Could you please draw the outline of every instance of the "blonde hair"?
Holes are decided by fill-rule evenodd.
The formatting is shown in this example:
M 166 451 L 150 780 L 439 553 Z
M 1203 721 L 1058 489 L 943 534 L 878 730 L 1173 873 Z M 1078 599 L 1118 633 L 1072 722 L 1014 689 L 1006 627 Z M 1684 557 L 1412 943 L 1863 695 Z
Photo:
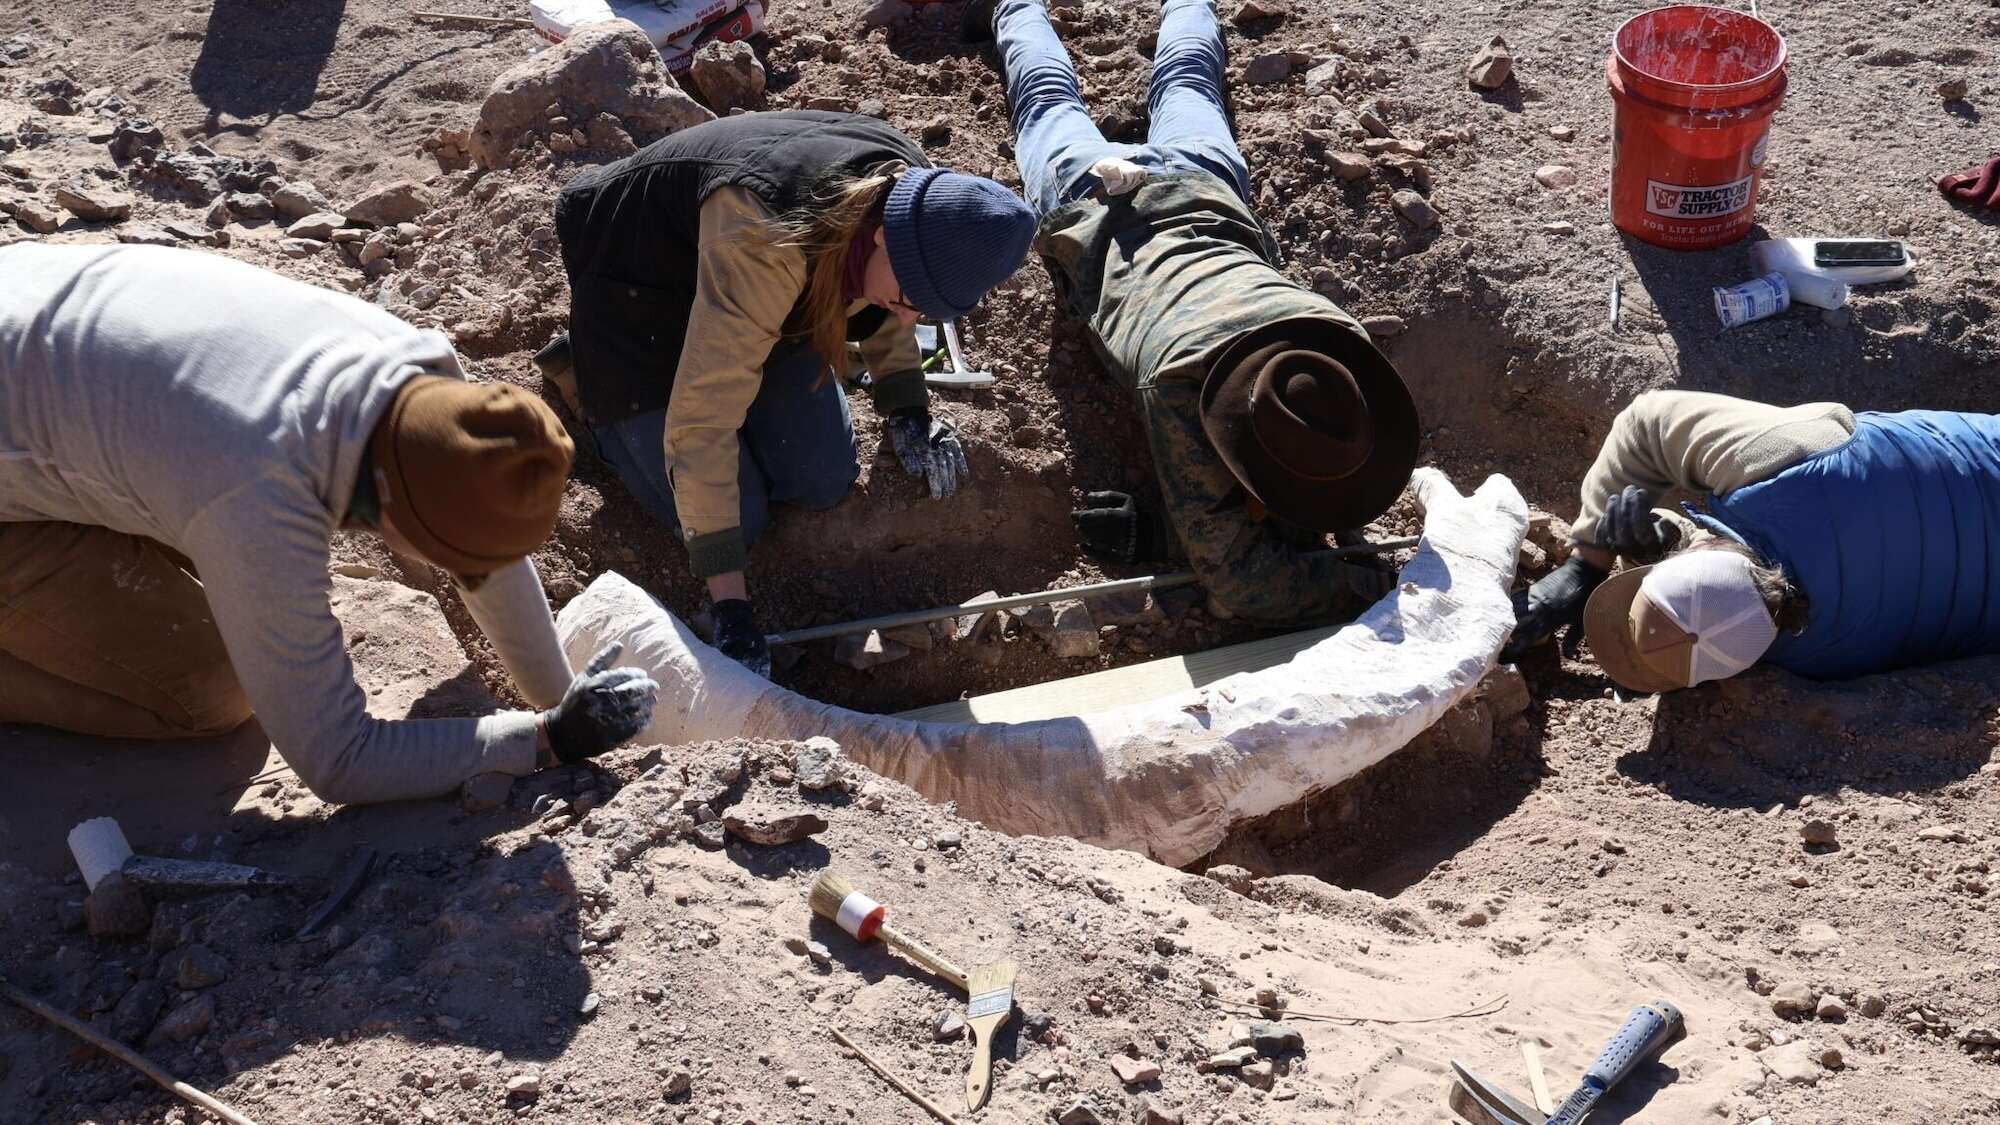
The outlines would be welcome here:
M 881 212 L 895 178 L 892 172 L 876 169 L 858 176 L 836 175 L 818 187 L 807 204 L 774 220 L 778 244 L 799 247 L 807 260 L 807 279 L 800 307 L 806 339 L 831 372 L 843 376 L 847 373 L 847 256 L 854 237 L 865 224 L 880 221 Z

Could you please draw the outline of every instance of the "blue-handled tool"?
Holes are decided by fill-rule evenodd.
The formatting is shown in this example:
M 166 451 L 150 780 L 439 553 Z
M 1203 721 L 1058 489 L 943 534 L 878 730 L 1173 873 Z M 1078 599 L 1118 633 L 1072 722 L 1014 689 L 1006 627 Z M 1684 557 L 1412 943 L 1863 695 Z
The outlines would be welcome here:
M 1545 1116 L 1453 1060 L 1451 1065 L 1457 1079 L 1450 1103 L 1455 1111 L 1475 1125 L 1581 1125 L 1607 1092 L 1630 1075 L 1641 1063 L 1685 1036 L 1685 1022 L 1679 1010 L 1669 1002 L 1662 1001 L 1635 1009 L 1585 1073 L 1577 1087 L 1551 1115 Z

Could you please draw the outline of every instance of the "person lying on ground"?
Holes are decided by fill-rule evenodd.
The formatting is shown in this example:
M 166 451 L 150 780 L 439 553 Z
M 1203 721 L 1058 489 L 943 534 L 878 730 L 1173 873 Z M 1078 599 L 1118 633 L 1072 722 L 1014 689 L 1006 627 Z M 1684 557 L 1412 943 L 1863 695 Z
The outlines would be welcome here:
M 646 726 L 658 686 L 637 669 L 609 669 L 615 650 L 573 675 L 529 554 L 553 529 L 573 448 L 551 408 L 515 386 L 470 383 L 443 335 L 414 328 L 370 304 L 201 251 L 148 247 L 17 245 L 0 249 L 0 723 L 32 723 L 109 738 L 174 739 L 221 735 L 255 715 L 283 759 L 321 799 L 349 804 L 441 795 L 482 771 L 514 774 L 597 756 Z M 370 717 L 330 604 L 329 539 L 341 527 L 373 530 L 392 548 L 450 571 L 471 614 L 536 712 L 504 712 L 475 718 L 387 721 Z
M 1657 391 L 1642 395 L 1619 414 L 1583 485 L 1571 559 L 1515 597 L 1519 622 L 1503 659 L 1514 659 L 1564 626 L 1581 627 L 1599 664 L 1614 681 L 1635 692 L 1665 692 L 1735 675 L 1763 660 L 1812 678 L 1837 679 L 2000 649 L 2000 415 L 1925 411 L 1859 414 L 1836 402 L 1781 407 L 1708 393 Z M 1705 494 L 1705 512 L 1688 505 L 1684 514 L 1652 508 L 1656 499 L 1675 487 Z M 1638 565 L 1611 575 L 1619 557 Z
M 571 288 L 570 330 L 536 357 L 547 374 L 570 387 L 604 457 L 647 512 L 683 537 L 693 571 L 714 598 L 718 649 L 767 676 L 771 660 L 743 578 L 748 547 L 765 530 L 773 502 L 825 510 L 844 498 L 860 472 L 843 379 L 853 341 L 873 377 L 873 401 L 903 466 L 938 499 L 952 494 L 969 469 L 956 427 L 930 410 L 913 329 L 920 315 L 944 322 L 964 316 L 1024 261 L 1035 222 L 1022 201 L 994 181 L 931 168 L 917 143 L 877 119 L 851 114 L 789 111 L 734 116 L 683 130 L 613 164 L 583 172 L 561 190 L 555 220 Z
M 1146 145 L 1113 144 L 1101 135 L 1083 104 L 1073 67 L 1040 0 L 985 0 L 966 9 L 965 36 L 996 39 L 1026 196 L 1042 217 L 1036 244 L 1067 310 L 1086 325 L 1106 370 L 1134 395 L 1157 470 L 1168 517 L 1164 522 L 1123 493 L 1092 492 L 1076 516 L 1083 546 L 1098 555 L 1126 562 L 1165 557 L 1171 531 L 1222 614 L 1277 626 L 1351 618 L 1388 588 L 1385 572 L 1327 557 L 1325 534 L 1360 528 L 1390 508 L 1414 468 L 1418 437 L 1416 409 L 1399 376 L 1353 317 L 1276 270 L 1277 250 L 1249 205 L 1247 165 L 1230 132 L 1224 108 L 1224 50 L 1212 0 L 1166 0 L 1148 99 L 1152 118 Z

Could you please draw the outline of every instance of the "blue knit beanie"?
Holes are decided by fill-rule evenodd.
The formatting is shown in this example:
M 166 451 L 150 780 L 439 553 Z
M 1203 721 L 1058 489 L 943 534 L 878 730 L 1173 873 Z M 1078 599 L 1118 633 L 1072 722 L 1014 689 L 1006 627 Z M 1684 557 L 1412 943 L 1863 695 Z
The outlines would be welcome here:
M 902 174 L 889 194 L 884 207 L 884 234 L 891 265 L 907 302 L 928 317 L 942 321 L 963 317 L 992 289 L 1007 279 L 1025 259 L 1037 227 L 1036 216 L 1023 200 L 995 181 L 934 168 L 912 168 Z

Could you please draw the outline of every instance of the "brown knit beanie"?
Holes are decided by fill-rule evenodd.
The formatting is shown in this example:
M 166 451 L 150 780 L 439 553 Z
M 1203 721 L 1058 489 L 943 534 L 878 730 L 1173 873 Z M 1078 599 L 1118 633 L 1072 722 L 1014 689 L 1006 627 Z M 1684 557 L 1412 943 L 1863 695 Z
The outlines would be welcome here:
M 540 399 L 515 386 L 498 383 L 473 384 L 449 377 L 421 376 L 408 380 L 372 434 L 370 448 L 379 503 L 399 531 L 431 562 L 455 574 L 484 575 L 521 559 L 545 541 L 554 528 L 574 447 L 555 414 Z

